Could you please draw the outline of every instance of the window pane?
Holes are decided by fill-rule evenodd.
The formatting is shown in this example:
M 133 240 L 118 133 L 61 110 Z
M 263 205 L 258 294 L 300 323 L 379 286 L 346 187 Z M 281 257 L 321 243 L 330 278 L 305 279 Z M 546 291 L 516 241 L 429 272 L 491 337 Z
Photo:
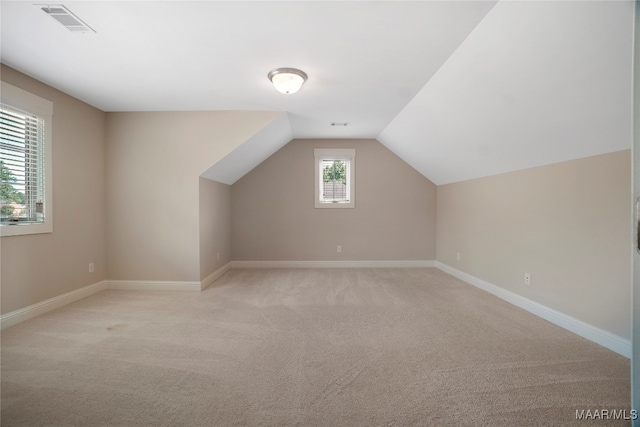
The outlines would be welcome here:
M 327 202 L 345 202 L 349 201 L 348 187 L 347 183 L 348 171 L 348 160 L 321 160 L 322 180 L 322 201 Z
M 8 223 L 15 222 L 42 222 L 44 218 L 44 174 L 44 120 L 34 115 L 5 105 L 0 105 L 0 222 Z

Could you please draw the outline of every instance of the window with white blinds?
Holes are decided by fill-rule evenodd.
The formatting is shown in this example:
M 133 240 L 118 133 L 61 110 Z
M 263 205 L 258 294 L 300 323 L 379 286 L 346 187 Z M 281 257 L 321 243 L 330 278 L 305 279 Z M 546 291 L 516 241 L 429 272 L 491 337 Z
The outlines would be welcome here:
M 315 149 L 314 152 L 316 167 L 315 168 L 315 208 L 351 208 L 355 207 L 355 149 Z
M 44 119 L 28 112 L 0 104 L 0 222 L 5 224 L 19 222 L 39 223 L 44 221 L 45 182 L 44 177 Z
M 0 104 L 0 236 L 9 236 L 25 234 L 46 233 L 52 231 L 51 186 L 51 124 L 53 108 L 52 102 L 1 81 Z

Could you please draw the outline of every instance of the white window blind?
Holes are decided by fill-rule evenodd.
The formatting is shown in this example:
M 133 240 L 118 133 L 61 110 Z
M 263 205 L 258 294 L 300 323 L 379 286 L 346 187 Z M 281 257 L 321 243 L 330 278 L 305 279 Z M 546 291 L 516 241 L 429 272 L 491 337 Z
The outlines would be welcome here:
M 0 223 L 4 224 L 21 223 L 41 223 L 45 221 L 44 209 L 45 197 L 45 119 L 36 115 L 4 104 L 0 104 Z

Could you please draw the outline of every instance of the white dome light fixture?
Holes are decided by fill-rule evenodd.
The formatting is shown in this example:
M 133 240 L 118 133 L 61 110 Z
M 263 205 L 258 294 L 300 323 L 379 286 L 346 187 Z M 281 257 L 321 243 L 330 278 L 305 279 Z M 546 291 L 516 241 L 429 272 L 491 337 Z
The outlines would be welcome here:
M 293 94 L 299 90 L 308 77 L 303 71 L 293 68 L 277 68 L 268 73 L 268 78 L 273 84 L 277 91 L 286 94 Z

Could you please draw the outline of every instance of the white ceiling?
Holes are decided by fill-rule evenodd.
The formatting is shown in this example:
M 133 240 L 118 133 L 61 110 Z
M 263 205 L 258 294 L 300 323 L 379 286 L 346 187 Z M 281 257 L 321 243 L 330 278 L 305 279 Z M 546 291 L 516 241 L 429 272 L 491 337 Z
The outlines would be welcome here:
M 632 114 L 632 28 L 633 4 L 629 2 L 500 2 L 414 98 L 377 138 L 436 184 L 448 183 L 631 148 Z
M 633 2 L 622 2 L 388 1 L 251 2 L 241 1 L 63 1 L 66 6 L 97 33 L 71 33 L 35 6 L 43 1 L 1 1 L 1 62 L 106 111 L 273 110 L 287 113 L 207 173 L 224 181 L 235 180 L 287 142 L 286 138 L 376 138 L 431 180 L 440 184 L 629 148 L 631 141 L 631 51 Z M 310 76 L 298 94 L 283 95 L 275 91 L 265 76 L 275 67 L 298 67 Z M 350 122 L 346 129 L 329 126 L 333 121 Z

